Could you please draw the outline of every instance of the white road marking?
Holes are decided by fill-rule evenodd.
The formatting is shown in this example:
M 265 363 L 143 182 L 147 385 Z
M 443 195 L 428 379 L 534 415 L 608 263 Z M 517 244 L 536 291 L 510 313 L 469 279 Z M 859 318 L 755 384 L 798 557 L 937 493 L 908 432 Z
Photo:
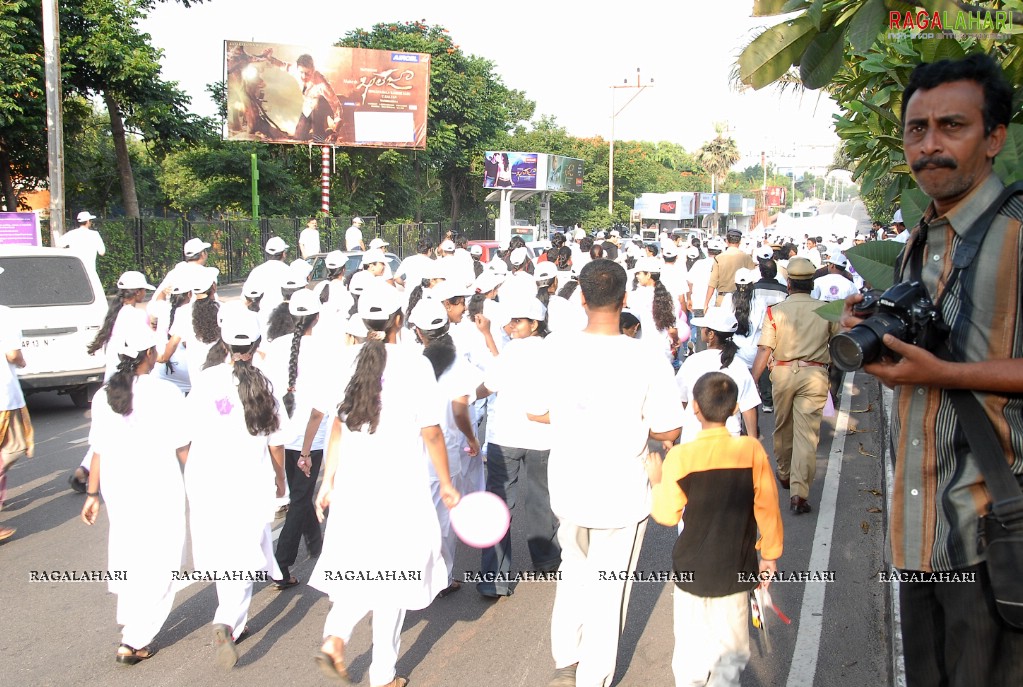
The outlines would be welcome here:
M 842 459 L 847 432 L 850 405 L 853 392 L 853 374 L 845 373 L 840 407 L 835 423 L 834 434 L 829 456 L 826 476 L 818 512 L 818 516 L 808 570 L 813 571 L 828 571 L 836 512 L 837 498 L 842 466 Z M 814 684 L 822 631 L 826 584 L 806 584 L 799 616 L 799 626 L 787 681 L 787 687 L 804 687 Z
M 906 678 L 905 661 L 902 649 L 903 643 L 901 624 L 901 614 L 899 581 L 893 577 L 891 583 L 890 600 L 892 623 L 891 646 L 893 662 L 892 666 L 894 687 L 906 687 Z M 889 444 L 881 447 L 884 458 L 886 487 L 885 491 L 886 499 L 886 515 L 889 522 L 891 517 L 892 496 L 894 489 L 893 457 L 889 455 Z M 883 417 L 886 422 L 890 419 L 892 410 L 893 390 L 882 385 L 881 389 L 884 412 Z M 895 570 L 890 564 L 890 558 L 885 551 L 884 559 L 889 573 Z M 882 434 L 887 437 L 888 431 Z

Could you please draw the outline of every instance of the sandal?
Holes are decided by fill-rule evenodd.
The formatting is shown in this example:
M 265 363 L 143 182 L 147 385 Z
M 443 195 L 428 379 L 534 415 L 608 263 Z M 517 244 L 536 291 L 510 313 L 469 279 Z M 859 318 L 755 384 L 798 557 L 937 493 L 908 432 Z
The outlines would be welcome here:
M 334 637 L 340 645 L 340 649 L 337 657 L 329 653 L 322 647 L 315 657 L 315 659 L 320 668 L 321 672 L 326 676 L 333 679 L 337 679 L 350 684 L 351 680 L 344 662 L 344 642 L 338 638 Z M 323 644 L 326 648 L 330 638 Z
M 285 590 L 300 584 L 300 580 L 294 576 L 289 576 L 287 580 L 279 580 L 274 582 L 274 588 L 278 591 Z
M 238 656 L 232 636 L 232 632 L 231 628 L 224 624 L 217 624 L 213 626 L 214 636 L 214 643 L 216 652 L 215 661 L 218 667 L 227 670 L 233 668 L 237 661 Z
M 448 596 L 458 591 L 462 588 L 462 584 L 457 581 L 452 581 L 449 586 L 442 590 L 437 594 L 437 598 L 443 598 Z
M 409 684 L 409 680 L 406 677 L 396 676 L 392 681 L 381 687 L 405 687 Z
M 0 541 L 3 541 L 12 537 L 16 533 L 16 528 L 6 527 L 2 527 L 0 530 Z
M 139 649 L 134 649 L 128 645 L 121 643 L 118 649 L 115 658 L 116 662 L 125 665 L 134 665 L 155 655 L 156 651 L 150 644 Z
M 249 626 L 245 626 L 242 631 L 236 639 L 233 640 L 236 645 L 240 643 L 244 640 L 248 638 L 251 634 Z
M 89 471 L 85 468 L 77 468 L 68 479 L 68 484 L 75 492 L 83 494 L 87 492 L 88 484 Z M 85 476 L 83 480 L 77 479 L 77 473 L 78 469 L 83 471 Z

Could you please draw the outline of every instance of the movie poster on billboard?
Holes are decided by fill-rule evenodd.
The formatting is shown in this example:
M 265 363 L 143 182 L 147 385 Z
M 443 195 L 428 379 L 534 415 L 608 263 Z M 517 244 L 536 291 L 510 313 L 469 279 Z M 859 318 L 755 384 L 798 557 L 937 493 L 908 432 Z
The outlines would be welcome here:
M 571 192 L 578 192 L 582 190 L 584 171 L 583 160 L 557 155 L 548 155 L 548 169 L 546 190 L 550 191 Z
M 487 151 L 484 158 L 484 187 L 496 189 L 518 189 L 537 190 L 540 154 L 534 153 Z
M 347 48 L 296 46 L 272 43 L 225 41 L 225 73 L 227 88 L 226 140 L 249 140 L 278 143 L 425 149 L 426 143 L 431 55 L 422 53 Z

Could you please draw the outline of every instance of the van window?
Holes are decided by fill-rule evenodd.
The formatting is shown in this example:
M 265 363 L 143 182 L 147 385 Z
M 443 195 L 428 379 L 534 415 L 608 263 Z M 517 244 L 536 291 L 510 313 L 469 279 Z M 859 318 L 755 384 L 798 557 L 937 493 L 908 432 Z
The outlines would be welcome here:
M 0 256 L 0 266 L 5 271 L 0 278 L 0 304 L 14 308 L 25 307 L 87 305 L 95 301 L 92 284 L 81 260 L 72 256 Z

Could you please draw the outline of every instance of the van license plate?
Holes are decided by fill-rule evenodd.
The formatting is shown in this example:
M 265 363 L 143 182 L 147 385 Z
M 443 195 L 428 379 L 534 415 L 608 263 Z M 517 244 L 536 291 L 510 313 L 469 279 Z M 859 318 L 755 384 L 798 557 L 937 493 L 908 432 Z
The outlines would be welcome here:
M 24 339 L 22 343 L 22 349 L 30 349 L 47 348 L 55 344 L 58 338 L 54 337 L 45 337 L 43 338 L 36 338 Z

